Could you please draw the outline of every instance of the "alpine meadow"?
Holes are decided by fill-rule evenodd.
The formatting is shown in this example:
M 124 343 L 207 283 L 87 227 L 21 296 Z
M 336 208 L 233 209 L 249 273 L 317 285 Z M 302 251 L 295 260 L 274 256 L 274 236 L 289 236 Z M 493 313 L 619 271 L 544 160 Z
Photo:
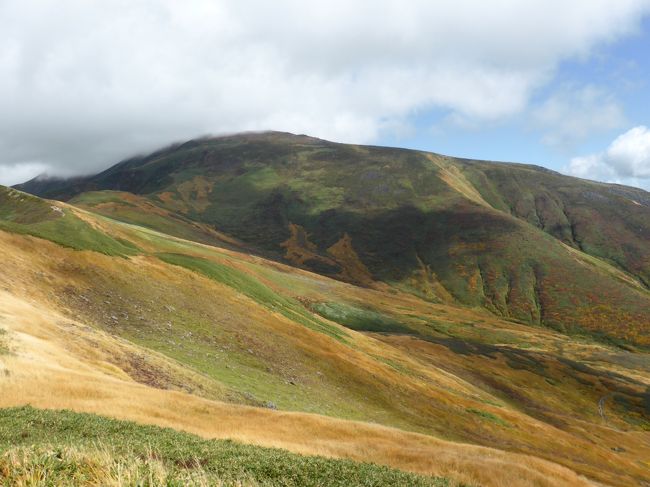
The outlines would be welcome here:
M 327 458 L 343 458 L 375 465 L 361 467 L 368 485 L 416 484 L 467 485 L 589 485 L 589 480 L 631 486 L 647 477 L 650 454 L 647 380 L 650 310 L 650 195 L 640 190 L 574 179 L 536 167 L 462 160 L 416 151 L 345 145 L 283 133 L 264 133 L 195 140 L 123 162 L 96 176 L 63 181 L 39 179 L 2 192 L 3 405 L 77 411 L 167 427 L 215 440 L 211 444 L 169 435 L 144 447 L 111 423 L 106 437 L 99 421 L 61 412 L 43 416 L 34 409 L 7 409 L 3 420 L 11 434 L 26 438 L 6 446 L 5 462 L 36 476 L 51 460 L 44 448 L 64 449 L 54 462 L 71 463 L 81 476 L 91 462 L 93 475 L 111 476 L 121 463 L 143 451 L 160 463 L 161 477 L 196 476 L 225 483 L 258 484 L 280 480 L 258 463 L 272 463 L 277 448 L 316 458 L 285 455 L 289 476 L 280 478 L 282 485 L 302 485 L 309 469 L 327 469 Z M 226 468 L 223 438 L 260 447 L 246 451 L 257 460 Z M 19 432 L 24 417 L 43 422 L 46 433 Z M 333 482 L 348 486 L 361 471 L 347 466 Z M 203 446 L 176 451 L 169 446 L 174 440 Z M 419 475 L 405 478 L 384 466 Z M 57 435 L 62 428 L 80 440 Z
M 96 1 L 0 0 L 0 486 L 35 487 L 208 487 L 650 487 L 650 89 L 650 0 L 450 2 L 415 0 L 293 1 L 171 0 Z

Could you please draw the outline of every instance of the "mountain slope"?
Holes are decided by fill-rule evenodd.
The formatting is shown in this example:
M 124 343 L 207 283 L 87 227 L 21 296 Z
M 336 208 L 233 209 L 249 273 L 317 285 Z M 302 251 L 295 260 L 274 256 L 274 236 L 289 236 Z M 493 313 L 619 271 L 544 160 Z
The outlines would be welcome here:
M 636 188 L 594 182 L 566 177 L 554 172 L 528 166 L 487 163 L 476 161 L 459 161 L 464 173 L 480 192 L 482 197 L 496 208 L 506 211 L 554 236 L 563 242 L 588 254 L 602 258 L 635 276 L 648 288 L 650 284 L 650 193 Z
M 473 162 L 409 150 L 336 144 L 304 136 L 276 133 L 263 133 L 191 141 L 121 163 L 96 176 L 68 181 L 32 181 L 20 187 L 36 194 L 66 199 L 91 190 L 118 190 L 142 195 L 153 205 L 226 234 L 263 255 L 280 257 L 295 265 L 367 287 L 387 283 L 434 301 L 484 307 L 498 315 L 571 333 L 589 332 L 605 338 L 643 345 L 650 345 L 650 293 L 647 286 L 650 267 L 650 216 L 647 192 L 578 180 L 530 166 Z M 80 195 L 75 201 L 102 213 L 98 205 L 88 205 L 88 196 Z
M 0 188 L 13 196 L 1 221 L 14 219 L 25 200 L 35 207 L 51 209 L 28 223 L 33 226 L 51 217 L 52 205 L 102 236 L 132 249 L 129 255 L 111 255 L 98 246 L 79 250 L 57 243 L 58 234 L 31 236 L 24 231 L 0 230 L 0 250 L 4 257 L 0 279 L 1 341 L 0 405 L 71 409 L 177 428 L 210 437 L 227 438 L 304 453 L 351 458 L 482 485 L 587 485 L 573 471 L 611 485 L 634 485 L 646 479 L 650 417 L 647 407 L 650 362 L 646 353 L 628 351 L 500 319 L 484 311 L 433 303 L 393 288 L 355 286 L 241 252 L 192 242 L 103 217 L 62 203 L 49 202 Z M 599 414 L 598 404 L 604 398 L 605 418 Z

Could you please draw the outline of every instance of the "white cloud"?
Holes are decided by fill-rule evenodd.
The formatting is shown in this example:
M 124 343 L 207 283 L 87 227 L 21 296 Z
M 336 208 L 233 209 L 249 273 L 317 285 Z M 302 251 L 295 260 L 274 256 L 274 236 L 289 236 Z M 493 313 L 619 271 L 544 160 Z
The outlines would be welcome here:
M 41 163 L 25 162 L 11 165 L 0 165 L 0 182 L 5 185 L 12 185 L 21 183 L 39 174 L 41 174 L 47 171 L 48 167 L 47 165 Z
M 559 62 L 569 57 L 586 56 L 596 44 L 611 41 L 634 30 L 650 5 L 649 0 L 517 0 L 434 2 L 427 0 L 332 0 L 325 2 L 246 0 L 107 0 L 103 1 L 49 0 L 0 0 L 0 182 L 11 181 L 14 167 L 23 171 L 37 160 L 55 174 L 92 172 L 125 156 L 173 141 L 204 134 L 266 129 L 289 130 L 342 141 L 372 142 L 384 132 L 409 125 L 409 118 L 414 112 L 438 107 L 463 120 L 498 120 L 523 111 L 534 89 L 550 81 Z
M 573 158 L 565 169 L 568 174 L 579 177 L 642 187 L 650 191 L 650 129 L 645 126 L 638 126 L 633 128 L 616 138 L 604 152 L 580 157 Z
M 559 90 L 533 111 L 532 116 L 533 124 L 544 131 L 542 142 L 557 149 L 569 150 L 591 135 L 607 131 L 621 127 L 625 122 L 623 110 L 619 103 L 612 95 L 601 89 L 594 86 L 589 85 L 581 87 L 574 87 L 566 86 Z

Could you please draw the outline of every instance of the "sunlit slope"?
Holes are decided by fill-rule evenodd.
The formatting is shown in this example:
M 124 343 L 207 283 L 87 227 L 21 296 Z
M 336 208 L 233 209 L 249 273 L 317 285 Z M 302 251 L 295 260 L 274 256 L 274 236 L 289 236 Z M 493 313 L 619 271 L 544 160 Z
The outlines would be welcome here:
M 79 218 L 69 209 L 55 202 L 50 202 L 13 189 L 0 186 L 0 229 L 15 233 L 32 235 L 50 240 L 64 246 L 79 250 L 94 250 L 109 255 L 123 256 L 135 254 L 138 249 L 128 242 L 113 238 L 105 233 L 96 230 L 86 222 Z
M 421 473 L 441 475 L 478 485 L 524 484 L 553 485 L 588 485 L 569 470 L 533 457 L 521 456 L 496 450 L 446 442 L 429 437 L 362 423 L 350 423 L 326 417 L 275 411 L 264 408 L 253 408 L 211 401 L 183 392 L 175 392 L 168 379 L 173 373 L 163 368 L 157 354 L 91 328 L 42 305 L 29 289 L 29 302 L 2 291 L 0 297 L 3 311 L 0 321 L 9 350 L 0 357 L 4 374 L 0 382 L 0 406 L 28 404 L 41 408 L 62 408 L 95 413 L 180 429 L 211 438 L 230 438 L 247 443 L 285 448 L 298 453 L 345 457 L 363 461 L 371 461 Z M 181 383 L 197 393 L 206 394 L 205 389 L 188 381 Z M 136 374 L 130 373 L 134 358 L 136 362 Z
M 150 213 L 152 222 L 160 219 L 162 210 L 208 225 L 259 251 L 316 272 L 367 287 L 382 281 L 434 301 L 485 307 L 495 314 L 572 333 L 589 332 L 603 338 L 648 345 L 650 338 L 650 294 L 647 285 L 650 210 L 647 193 L 617 186 L 591 183 L 529 167 L 466 161 L 416 151 L 336 144 L 308 137 L 277 133 L 262 133 L 193 141 L 120 163 L 97 176 L 69 181 L 37 180 L 23 185 L 24 190 L 65 199 L 89 190 L 108 189 L 137 193 L 148 206 L 139 205 L 138 212 Z M 108 197 L 94 193 L 78 196 L 75 202 L 114 218 L 145 224 L 146 216 L 133 217 L 136 209 L 94 203 Z M 206 242 L 205 238 L 187 233 L 180 224 L 174 234 Z M 167 223 L 149 225 L 165 232 L 176 225 Z
M 113 377 L 156 397 L 166 397 L 174 389 L 200 397 L 267 407 L 260 414 L 280 414 L 269 409 L 318 413 L 333 417 L 373 422 L 449 439 L 521 452 L 559 462 L 590 477 L 616 485 L 631 485 L 645 477 L 648 427 L 647 392 L 650 367 L 647 354 L 619 349 L 497 319 L 486 312 L 430 303 L 400 291 L 358 287 L 245 254 L 190 242 L 58 204 L 63 210 L 96 232 L 137 250 L 130 256 L 109 256 L 99 247 L 80 252 L 19 234 L 1 233 L 2 253 L 8 257 L 0 274 L 0 288 L 30 307 L 5 312 L 3 341 L 12 353 L 6 362 L 22 355 L 20 338 L 29 335 L 41 338 L 37 350 L 56 342 L 67 358 L 78 342 L 97 351 L 95 335 L 135 351 L 88 354 L 82 347 L 77 355 L 82 363 L 95 356 L 91 365 L 63 367 L 70 370 L 87 369 L 92 377 L 82 380 L 63 375 L 60 383 L 42 384 L 31 374 L 41 366 L 15 362 L 10 377 L 25 387 L 12 387 L 11 404 L 25 402 L 106 413 L 116 404 L 99 407 L 107 396 L 88 386 L 109 361 Z M 141 411 L 130 388 L 118 409 L 133 418 L 161 424 L 160 410 Z M 260 427 L 259 436 L 267 444 L 279 432 Z M 374 451 L 357 457 L 385 463 L 386 457 Z M 301 449 L 313 444 L 314 432 L 300 438 Z M 53 329 L 26 327 L 49 320 Z M 605 419 L 598 412 L 598 402 L 605 396 Z M 38 362 L 44 354 L 36 351 L 31 357 Z M 504 475 L 488 469 L 497 481 Z M 53 374 L 36 373 L 44 381 Z M 60 397 L 55 393 L 57 387 L 66 393 Z M 12 310 L 7 300 L 2 309 Z

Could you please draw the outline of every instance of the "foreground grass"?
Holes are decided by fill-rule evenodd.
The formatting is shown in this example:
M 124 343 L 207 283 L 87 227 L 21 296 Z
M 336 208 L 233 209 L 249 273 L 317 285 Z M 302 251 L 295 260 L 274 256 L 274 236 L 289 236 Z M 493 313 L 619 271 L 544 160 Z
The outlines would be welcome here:
M 205 440 L 190 434 L 167 429 L 66 411 L 41 410 L 30 407 L 0 409 L 0 485 L 144 485 L 305 486 L 445 486 L 452 484 L 445 479 L 420 476 L 377 465 L 293 454 L 283 450 L 244 445 L 227 440 Z

